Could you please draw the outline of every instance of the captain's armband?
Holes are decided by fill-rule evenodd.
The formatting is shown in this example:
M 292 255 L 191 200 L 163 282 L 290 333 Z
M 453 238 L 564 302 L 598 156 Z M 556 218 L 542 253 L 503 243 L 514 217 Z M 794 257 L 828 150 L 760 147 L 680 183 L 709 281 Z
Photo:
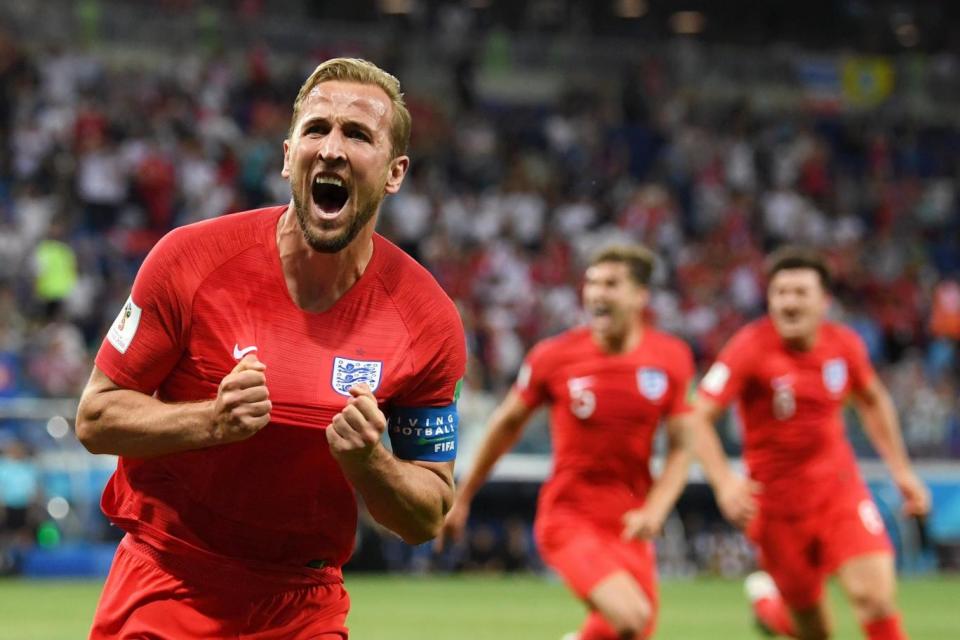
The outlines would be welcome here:
M 436 462 L 453 461 L 456 456 L 459 419 L 456 402 L 444 407 L 393 407 L 389 414 L 387 430 L 394 454 L 400 459 Z

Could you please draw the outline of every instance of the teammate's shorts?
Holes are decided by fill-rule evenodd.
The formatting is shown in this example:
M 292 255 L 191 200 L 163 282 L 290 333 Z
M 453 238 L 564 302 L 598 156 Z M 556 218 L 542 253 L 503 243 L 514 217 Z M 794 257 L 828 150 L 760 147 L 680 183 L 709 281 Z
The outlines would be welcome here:
M 150 548 L 127 535 L 121 542 L 102 593 L 90 634 L 91 639 L 171 640 L 240 638 L 262 640 L 300 639 L 345 640 L 348 636 L 345 623 L 349 607 L 349 599 L 341 580 L 330 580 L 321 584 L 287 585 L 235 567 L 211 566 L 208 558 L 189 559 L 172 570 L 169 563 L 158 560 Z M 183 571 L 184 565 L 194 565 Z
M 848 560 L 873 553 L 892 553 L 893 549 L 877 507 L 865 488 L 859 488 L 834 498 L 823 510 L 810 513 L 798 518 L 765 516 L 762 511 L 747 527 L 747 536 L 759 547 L 761 564 L 774 580 L 784 600 L 791 608 L 800 610 L 809 608 L 821 600 L 826 579 Z
M 616 533 L 610 532 L 580 521 L 559 521 L 552 519 L 548 522 L 538 521 L 535 530 L 537 545 L 543 560 L 559 574 L 577 596 L 586 601 L 589 594 L 597 584 L 617 571 L 626 570 L 638 583 L 650 601 L 653 614 L 648 629 L 652 631 L 655 625 L 658 607 L 657 574 L 654 545 L 648 541 L 625 541 Z

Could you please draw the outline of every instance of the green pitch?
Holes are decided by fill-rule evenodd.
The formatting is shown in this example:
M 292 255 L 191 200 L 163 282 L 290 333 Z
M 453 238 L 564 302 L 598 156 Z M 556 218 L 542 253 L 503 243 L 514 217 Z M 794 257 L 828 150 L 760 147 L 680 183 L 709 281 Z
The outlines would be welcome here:
M 557 640 L 566 632 L 576 629 L 582 617 L 582 607 L 559 583 L 533 577 L 504 578 L 480 576 L 438 577 L 372 576 L 356 575 L 346 578 L 354 606 L 349 621 L 352 639 L 362 640 Z M 100 588 L 100 583 L 0 580 L 0 640 L 59 640 L 85 637 Z M 686 640 L 751 639 L 760 637 L 753 629 L 739 581 L 697 580 L 663 583 L 661 617 L 657 638 Z M 960 577 L 902 580 L 899 599 L 912 640 L 947 640 L 960 638 Z M 831 597 L 836 615 L 836 639 L 859 639 L 858 629 L 836 589 L 831 590 Z

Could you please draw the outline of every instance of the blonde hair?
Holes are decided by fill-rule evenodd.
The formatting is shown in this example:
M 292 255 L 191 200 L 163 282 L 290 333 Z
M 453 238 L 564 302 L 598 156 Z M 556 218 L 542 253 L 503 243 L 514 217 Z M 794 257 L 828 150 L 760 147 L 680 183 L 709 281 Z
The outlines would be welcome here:
M 411 116 L 405 104 L 398 79 L 367 60 L 356 58 L 333 58 L 320 64 L 304 82 L 294 102 L 289 134 L 292 135 L 300 114 L 303 103 L 310 91 L 318 84 L 328 81 L 343 81 L 374 85 L 383 89 L 390 99 L 393 109 L 390 132 L 393 155 L 397 157 L 406 153 L 409 143 L 411 127 Z
M 655 254 L 644 246 L 636 244 L 609 245 L 595 253 L 590 261 L 589 266 L 605 263 L 619 263 L 627 265 L 631 277 L 638 285 L 649 286 L 655 263 Z

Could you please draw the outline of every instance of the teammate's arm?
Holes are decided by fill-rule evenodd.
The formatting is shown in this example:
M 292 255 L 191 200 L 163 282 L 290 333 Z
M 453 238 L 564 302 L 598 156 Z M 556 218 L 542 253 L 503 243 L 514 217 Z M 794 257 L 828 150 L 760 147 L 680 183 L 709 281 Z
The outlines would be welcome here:
M 754 495 L 759 489 L 758 485 L 735 472 L 728 460 L 716 431 L 715 424 L 722 414 L 725 407 L 699 393 L 694 402 L 691 414 L 691 448 L 694 456 L 700 463 L 714 491 L 719 508 L 723 514 L 729 521 L 742 528 L 753 518 L 757 510 L 757 505 Z
M 271 406 L 266 386 L 265 367 L 254 355 L 248 355 L 221 381 L 216 399 L 198 402 L 168 404 L 152 396 L 116 385 L 105 373 L 95 366 L 81 397 L 76 418 L 76 434 L 81 443 L 92 453 L 145 458 L 203 448 L 249 438 L 269 422 Z
M 459 485 L 453 507 L 446 517 L 438 544 L 442 546 L 446 540 L 459 540 L 463 535 L 473 498 L 483 485 L 498 460 L 513 447 L 521 435 L 524 427 L 535 410 L 527 405 L 516 390 L 512 389 L 493 413 L 487 425 L 485 434 L 471 468 Z
M 904 499 L 904 512 L 913 515 L 924 515 L 930 510 L 930 495 L 928 490 L 914 472 L 905 448 L 896 409 L 886 388 L 875 374 L 862 388 L 854 390 L 852 397 L 854 405 L 860 415 L 866 434 L 887 465 Z
M 641 508 L 628 511 L 623 517 L 624 526 L 623 538 L 651 538 L 659 534 L 666 519 L 683 489 L 687 480 L 691 458 L 689 447 L 690 431 L 693 423 L 689 412 L 668 417 L 666 421 L 666 428 L 668 447 L 662 471 L 648 493 L 644 504 Z

